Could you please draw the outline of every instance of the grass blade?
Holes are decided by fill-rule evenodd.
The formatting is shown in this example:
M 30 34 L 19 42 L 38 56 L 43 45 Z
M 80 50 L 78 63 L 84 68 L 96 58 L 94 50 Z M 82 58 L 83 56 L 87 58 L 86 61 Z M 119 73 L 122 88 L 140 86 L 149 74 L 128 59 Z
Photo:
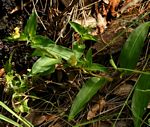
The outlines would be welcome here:
M 17 127 L 24 127 L 22 126 L 16 122 L 9 118 L 1 114 L 0 115 L 0 119 L 5 121 Z
M 23 123 L 28 127 L 34 127 L 30 122 L 23 118 L 19 116 L 12 110 L 6 105 L 2 102 L 0 100 L 0 106 L 2 106 L 2 107 L 13 115 Z
M 73 102 L 70 112 L 69 117 L 68 119 L 71 120 L 80 112 L 88 101 L 96 94 L 99 89 L 103 87 L 106 82 L 106 79 L 105 78 L 101 78 L 93 77 L 89 79 L 83 86 L 80 90 L 75 99 Z

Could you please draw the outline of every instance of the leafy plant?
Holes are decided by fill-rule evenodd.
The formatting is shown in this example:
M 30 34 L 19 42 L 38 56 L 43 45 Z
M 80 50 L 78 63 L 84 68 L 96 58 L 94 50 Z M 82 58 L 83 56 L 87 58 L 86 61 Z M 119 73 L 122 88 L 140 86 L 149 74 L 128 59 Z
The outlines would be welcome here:
M 45 74 L 54 72 L 57 64 L 64 64 L 67 60 L 67 66 L 71 66 L 79 68 L 85 72 L 90 74 L 94 71 L 99 71 L 107 73 L 107 68 L 102 65 L 93 62 L 92 57 L 92 51 L 90 48 L 84 56 L 85 48 L 84 40 L 89 40 L 96 41 L 97 39 L 89 33 L 87 29 L 78 24 L 73 22 L 69 22 L 72 28 L 80 35 L 80 40 L 72 43 L 72 49 L 62 46 L 55 44 L 52 40 L 47 37 L 36 34 L 37 23 L 36 19 L 36 15 L 34 11 L 33 11 L 23 31 L 17 39 L 15 36 L 15 39 L 26 41 L 31 43 L 31 47 L 35 49 L 35 51 L 33 54 L 40 57 L 34 64 L 32 68 L 31 77 L 39 74 Z M 110 61 L 113 66 L 115 70 L 119 70 L 125 74 L 130 74 L 129 71 L 135 72 L 133 69 L 135 68 L 139 58 L 150 26 L 150 21 L 142 24 L 133 31 L 130 35 L 121 52 L 119 60 L 120 64 L 120 68 L 117 67 L 112 58 Z M 70 112 L 69 116 L 69 120 L 72 120 L 84 107 L 87 102 L 95 95 L 98 90 L 104 86 L 107 81 L 107 79 L 103 77 L 99 77 L 95 75 L 95 77 L 89 78 L 80 90 L 73 102 Z M 149 76 L 141 75 L 140 79 L 138 80 L 137 85 L 135 92 L 133 96 L 132 105 L 132 111 L 135 119 L 134 120 L 135 126 L 138 127 L 137 122 L 139 125 L 140 121 L 139 118 L 143 117 L 145 107 L 148 101 L 148 90 L 149 88 L 147 82 L 144 80 L 148 80 Z M 140 105 L 137 100 L 142 97 L 145 97 L 146 100 L 143 101 L 143 104 Z M 141 86 L 142 83 L 145 83 L 143 89 Z M 138 103 L 139 107 L 135 107 Z M 136 111 L 138 110 L 140 111 L 137 114 Z M 13 76 L 9 79 L 13 79 Z
M 33 76 L 39 74 L 44 74 L 51 73 L 55 71 L 55 65 L 58 64 L 62 64 L 63 60 L 67 61 L 68 66 L 73 66 L 79 68 L 85 72 L 99 71 L 106 72 L 107 70 L 105 67 L 99 64 L 95 63 L 93 63 L 92 58 L 92 51 L 90 48 L 85 56 L 83 56 L 85 48 L 84 40 L 91 40 L 96 41 L 96 38 L 87 32 L 89 31 L 85 29 L 85 28 L 78 24 L 73 22 L 70 22 L 71 27 L 77 32 L 79 33 L 81 37 L 79 41 L 73 42 L 72 47 L 72 49 L 67 48 L 63 46 L 57 45 L 51 40 L 48 38 L 44 36 L 38 35 L 36 35 L 36 30 L 37 26 L 36 15 L 34 11 L 33 12 L 29 18 L 23 32 L 19 35 L 22 35 L 17 39 L 19 40 L 23 39 L 25 41 L 30 42 L 32 48 L 35 48 L 35 52 L 33 54 L 41 57 L 34 63 L 30 76 Z M 93 77 L 86 82 L 84 86 L 79 93 L 77 99 L 74 100 L 73 106 L 70 113 L 71 113 L 69 119 L 72 119 L 78 112 L 78 110 L 84 106 L 92 97 L 105 83 L 105 79 L 101 77 L 102 78 Z M 84 95 L 81 99 L 78 99 L 80 95 L 82 95 L 87 92 L 88 89 L 88 96 Z M 76 107 L 77 103 L 82 103 Z
M 23 32 L 20 34 L 21 36 L 15 39 L 21 40 L 22 39 L 25 41 L 30 42 L 31 46 L 31 47 L 36 49 L 34 53 L 34 55 L 40 56 L 40 58 L 34 64 L 32 68 L 31 75 L 33 76 L 39 74 L 43 74 L 47 72 L 51 73 L 54 72 L 56 63 L 57 64 L 61 64 L 63 61 L 61 60 L 66 60 L 68 63 L 68 65 L 73 66 L 89 71 L 106 71 L 106 69 L 101 65 L 95 63 L 87 64 L 88 63 L 89 63 L 87 58 L 84 58 L 83 53 L 84 53 L 85 45 L 83 42 L 85 40 L 92 40 L 96 41 L 96 38 L 90 34 L 88 34 L 88 30 L 85 29 L 85 28 L 78 24 L 73 22 L 70 22 L 70 24 L 75 30 L 77 32 L 81 35 L 81 39 L 79 41 L 75 42 L 73 42 L 72 47 L 72 49 L 67 48 L 63 46 L 57 45 L 50 39 L 47 37 L 39 35 L 36 35 L 37 21 L 35 12 L 33 10 L 33 12 L 29 18 Z M 92 59 L 92 56 L 93 55 L 88 56 L 91 57 L 90 59 Z
M 12 103 L 13 107 L 16 112 L 29 112 L 30 107 L 29 109 L 27 102 L 28 104 L 28 100 L 29 99 L 25 98 L 25 94 L 24 94 L 28 88 L 27 79 L 27 75 L 25 75 L 22 77 L 13 70 L 12 67 L 11 63 L 13 52 L 12 52 L 9 59 L 6 63 L 4 67 L 6 72 L 6 77 L 5 75 L 6 83 L 5 90 L 7 93 L 11 93 L 12 95 Z M 17 106 L 16 104 L 17 102 Z

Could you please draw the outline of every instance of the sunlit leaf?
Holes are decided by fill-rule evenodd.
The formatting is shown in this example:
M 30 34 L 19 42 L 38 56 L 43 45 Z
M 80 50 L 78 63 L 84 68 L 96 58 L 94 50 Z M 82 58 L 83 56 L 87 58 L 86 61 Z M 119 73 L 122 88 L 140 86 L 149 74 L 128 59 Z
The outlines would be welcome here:
M 31 45 L 40 45 L 45 47 L 51 45 L 49 44 L 54 44 L 54 42 L 50 39 L 47 37 L 39 35 L 36 35 L 32 37 L 31 40 Z
M 72 49 L 75 54 L 77 60 L 80 59 L 81 56 L 83 55 L 85 47 L 85 44 L 81 44 L 78 42 L 74 42 L 73 44 L 73 48 Z
M 37 74 L 42 73 L 49 70 L 54 66 L 51 66 L 59 63 L 62 61 L 60 59 L 56 59 L 47 57 L 42 57 L 38 59 L 34 64 L 32 68 L 32 75 L 33 75 Z
M 134 69 L 136 65 L 142 50 L 144 43 L 145 40 L 147 36 L 150 24 L 150 22 L 147 22 L 142 24 L 133 31 L 128 38 L 124 46 L 123 47 L 120 57 L 120 67 L 123 68 Z
M 132 102 L 132 111 L 134 118 L 134 123 L 135 127 L 141 127 L 142 119 L 143 116 L 146 110 L 148 104 L 150 100 L 150 75 L 146 75 L 142 74 L 141 75 L 137 82 L 136 83 L 136 87 L 133 95 Z
M 83 34 L 82 37 L 83 40 L 88 40 L 97 41 L 97 38 L 94 36 L 90 34 L 86 33 L 87 34 Z
M 28 20 L 26 25 L 24 29 L 24 33 L 28 36 L 31 37 L 35 35 L 36 35 L 37 24 L 36 13 L 33 11 Z
M 88 30 L 84 28 L 84 27 L 77 23 L 73 22 L 69 22 L 69 23 L 74 30 L 79 34 L 82 35 L 89 32 L 88 31 Z
M 68 119 L 70 120 L 74 119 L 74 118 L 84 107 L 87 102 L 96 94 L 99 89 L 103 87 L 106 82 L 106 79 L 102 78 L 93 77 L 89 79 L 83 86 L 80 90 L 75 99 L 73 102 L 70 112 L 69 117 Z
M 49 53 L 47 54 L 51 55 L 55 57 L 59 57 L 64 59 L 68 61 L 71 57 L 72 56 L 74 55 L 74 52 L 70 49 L 59 45 L 53 44 L 48 45 L 50 46 L 44 47 L 40 45 L 35 45 L 32 47 L 37 48 L 45 52 L 45 53 Z

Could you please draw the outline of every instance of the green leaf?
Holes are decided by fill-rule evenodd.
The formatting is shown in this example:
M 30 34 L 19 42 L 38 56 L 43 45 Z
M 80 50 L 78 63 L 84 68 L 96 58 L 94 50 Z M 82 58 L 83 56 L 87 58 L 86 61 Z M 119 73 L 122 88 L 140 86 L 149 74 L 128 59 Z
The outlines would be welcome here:
M 2 102 L 0 100 L 0 106 L 1 106 L 10 113 L 18 119 L 28 127 L 34 127 L 30 122 L 18 115 L 6 105 Z
M 87 66 L 91 66 L 92 64 L 92 51 L 90 47 L 88 51 L 86 54 Z
M 134 69 L 138 61 L 139 57 L 141 53 L 142 47 L 143 49 L 144 42 L 147 36 L 150 24 L 150 22 L 145 22 L 147 23 L 144 23 L 139 26 L 131 33 L 124 46 L 123 47 L 119 60 L 120 60 L 120 67 L 123 68 Z
M 83 34 L 88 33 L 88 30 L 84 28 L 84 27 L 77 23 L 73 22 L 69 22 L 69 23 L 74 30 L 79 34 L 82 36 Z
M 97 37 L 94 36 L 90 34 L 86 33 L 82 35 L 82 39 L 84 40 L 88 40 L 97 41 Z
M 25 32 L 26 36 L 30 37 L 34 37 L 32 36 L 36 35 L 37 24 L 36 13 L 33 11 L 28 20 L 26 25 L 24 29 L 24 34 Z
M 73 51 L 75 54 L 77 60 L 79 60 L 83 54 L 84 53 L 85 45 L 86 44 L 81 44 L 78 42 L 73 42 Z
M 91 65 L 85 68 L 86 70 L 90 71 L 94 71 L 107 72 L 107 68 L 104 66 L 96 63 L 92 63 Z
M 5 121 L 17 127 L 24 127 L 11 119 L 1 114 L 0 115 L 0 119 Z
M 36 74 L 45 72 L 49 70 L 54 66 L 51 66 L 59 63 L 62 61 L 59 59 L 58 59 L 47 57 L 44 56 L 44 57 L 39 58 L 34 64 L 32 68 L 32 75 L 35 75 Z
M 132 106 L 131 104 L 132 110 L 132 111 L 134 118 L 134 123 L 135 127 L 141 127 L 142 119 L 143 116 L 145 112 L 145 108 L 146 109 L 148 104 L 150 100 L 150 75 L 141 74 L 141 75 L 137 82 L 136 83 L 136 87 L 133 95 L 132 102 Z
M 73 57 L 74 53 L 71 49 L 58 45 L 54 44 L 50 44 L 48 47 L 44 47 L 40 45 L 33 45 L 34 48 L 36 48 L 40 49 L 44 52 L 57 58 L 58 57 L 62 58 L 68 61 L 71 57 L 72 55 Z
M 74 118 L 83 108 L 88 101 L 96 94 L 99 89 L 103 87 L 106 82 L 106 79 L 105 78 L 101 78 L 93 77 L 89 79 L 83 86 L 80 90 L 75 99 L 73 102 L 70 112 L 69 117 L 68 119 L 70 120 L 74 119 Z
M 44 47 L 51 45 L 49 44 L 54 44 L 54 42 L 50 39 L 47 37 L 39 35 L 36 35 L 32 37 L 31 40 L 31 45 L 40 45 Z

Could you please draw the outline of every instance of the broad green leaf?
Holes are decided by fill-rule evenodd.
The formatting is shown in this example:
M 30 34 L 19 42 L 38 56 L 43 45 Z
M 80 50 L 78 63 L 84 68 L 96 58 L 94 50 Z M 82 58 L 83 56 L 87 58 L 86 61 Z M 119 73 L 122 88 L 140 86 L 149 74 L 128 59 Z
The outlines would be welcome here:
M 43 51 L 40 50 L 42 49 L 37 49 L 39 48 L 35 49 L 33 53 L 32 52 L 32 56 L 46 56 L 47 54 Z
M 147 36 L 149 30 L 150 24 L 150 22 L 145 22 L 147 23 L 144 23 L 139 26 L 131 33 L 126 42 L 124 46 L 123 47 L 120 57 L 120 67 L 123 68 L 134 69 L 136 65 L 141 52 L 144 44 L 144 42 Z
M 62 61 L 59 59 L 57 59 L 44 56 L 44 57 L 39 58 L 34 64 L 32 68 L 32 75 L 33 75 L 45 72 L 49 70 L 54 66 L 51 66 L 59 63 Z
M 69 23 L 74 30 L 79 34 L 82 36 L 83 34 L 88 33 L 88 30 L 84 28 L 84 27 L 77 23 L 73 22 L 69 22 Z
M 144 114 L 148 104 L 150 100 L 150 75 L 146 75 L 142 74 L 141 75 L 137 82 L 136 83 L 136 87 L 133 95 L 132 102 L 132 106 L 131 104 L 132 110 L 132 111 L 134 118 L 134 123 L 135 127 L 141 127 L 142 119 L 142 118 Z
M 74 119 L 74 118 L 83 108 L 88 101 L 96 94 L 99 89 L 103 87 L 106 82 L 106 79 L 105 78 L 101 78 L 93 77 L 89 79 L 83 86 L 80 90 L 75 99 L 73 102 L 70 112 L 69 117 L 68 119 L 70 120 Z
M 86 54 L 87 66 L 91 66 L 92 62 L 92 51 L 90 47 L 88 51 Z
M 31 45 L 40 45 L 44 47 L 51 45 L 49 44 L 54 44 L 54 42 L 50 39 L 47 37 L 39 35 L 36 35 L 32 37 L 31 40 Z
M 71 57 L 72 56 L 74 55 L 74 52 L 70 49 L 59 45 L 53 44 L 49 45 L 48 47 L 44 47 L 40 45 L 33 45 L 32 47 L 40 49 L 44 52 L 49 54 L 50 55 L 51 55 L 55 57 L 59 57 L 64 59 L 68 61 Z
M 91 65 L 85 68 L 86 70 L 91 71 L 96 71 L 107 72 L 107 68 L 102 65 L 96 63 L 92 63 Z
M 24 127 L 11 119 L 1 114 L 0 115 L 0 119 L 5 121 L 17 127 Z
M 78 42 L 74 42 L 73 45 L 73 51 L 75 54 L 77 60 L 79 60 L 83 54 L 84 53 L 85 45 L 86 44 L 81 44 Z
M 82 35 L 82 39 L 84 40 L 88 40 L 97 41 L 97 38 L 94 36 L 90 34 L 86 33 Z
M 37 24 L 36 13 L 33 11 L 28 20 L 26 25 L 24 29 L 24 33 L 29 37 L 34 37 L 32 36 L 36 35 Z

